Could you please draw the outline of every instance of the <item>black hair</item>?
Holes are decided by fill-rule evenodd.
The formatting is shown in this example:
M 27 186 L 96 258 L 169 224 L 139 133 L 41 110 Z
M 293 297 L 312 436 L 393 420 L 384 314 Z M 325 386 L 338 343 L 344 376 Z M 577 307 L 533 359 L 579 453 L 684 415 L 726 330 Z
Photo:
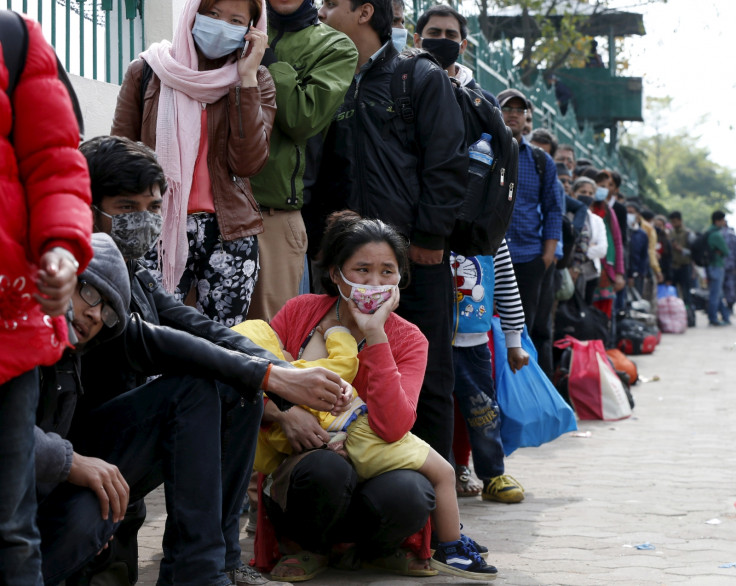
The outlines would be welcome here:
M 600 172 L 598 169 L 592 166 L 587 166 L 575 171 L 578 176 L 584 176 L 589 178 L 597 182 L 597 179 L 596 179 Z
M 374 219 L 366 219 L 351 211 L 345 210 L 332 213 L 327 220 L 327 226 L 321 242 L 319 257 L 319 266 L 322 271 L 321 284 L 329 295 L 335 296 L 339 294 L 337 287 L 330 278 L 330 269 L 335 268 L 341 268 L 344 264 L 358 249 L 367 244 L 377 242 L 384 242 L 390 246 L 396 257 L 399 273 L 403 281 L 408 269 L 408 244 L 406 240 L 396 229 L 380 220 Z
M 451 6 L 439 4 L 432 6 L 421 15 L 417 21 L 416 26 L 416 31 L 421 37 L 423 30 L 432 16 L 438 16 L 442 17 L 449 16 L 455 18 L 458 22 L 460 29 L 461 39 L 466 40 L 468 33 L 468 22 L 466 18 Z
M 681 221 L 682 217 L 681 212 L 680 212 L 676 210 L 671 212 L 668 216 L 670 220 L 676 219 Z
M 550 156 L 554 157 L 555 154 L 558 148 L 558 142 L 556 138 L 549 130 L 542 128 L 533 131 L 531 137 L 531 142 L 537 143 L 543 145 L 550 145 Z
M 558 145 L 558 150 L 567 150 L 572 152 L 574 157 L 575 150 L 574 146 L 571 144 L 567 143 L 563 143 Z
M 91 182 L 92 200 L 93 205 L 98 205 L 104 197 L 142 193 L 158 183 L 162 195 L 167 191 L 167 184 L 163 170 L 157 160 L 154 152 L 142 143 L 133 141 L 125 137 L 111 136 L 99 136 L 82 143 L 79 148 L 87 160 Z
M 641 210 L 641 214 L 642 218 L 648 222 L 649 222 L 654 218 L 655 214 L 652 210 L 646 208 Z
M 712 212 L 711 219 L 713 224 L 717 221 L 724 220 L 726 216 L 724 212 L 720 210 L 719 210 Z
M 612 179 L 613 179 L 614 183 L 617 188 L 620 188 L 622 181 L 622 179 L 621 174 L 614 170 L 610 170 L 609 172 Z
M 392 35 L 393 15 L 393 4 L 392 0 L 350 0 L 351 10 L 353 12 L 363 5 L 368 4 L 372 5 L 374 9 L 373 15 L 370 22 L 371 27 L 375 30 L 379 37 L 381 43 L 385 43 L 390 40 Z

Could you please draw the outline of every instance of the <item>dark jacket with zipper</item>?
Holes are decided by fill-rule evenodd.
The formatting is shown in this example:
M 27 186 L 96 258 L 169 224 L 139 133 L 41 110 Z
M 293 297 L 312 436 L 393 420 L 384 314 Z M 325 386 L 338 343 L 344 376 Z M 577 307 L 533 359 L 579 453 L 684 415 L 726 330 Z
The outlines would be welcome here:
M 207 161 L 215 210 L 221 235 L 229 241 L 263 233 L 262 216 L 253 195 L 248 178 L 261 170 L 268 160 L 270 136 L 276 109 L 274 82 L 265 67 L 258 67 L 258 87 L 233 87 L 223 98 L 207 106 L 208 146 Z M 119 92 L 111 131 L 112 135 L 124 136 L 143 143 L 155 150 L 160 87 L 160 79 L 152 71 L 142 93 L 141 89 L 145 61 L 136 58 L 129 66 Z M 226 62 L 222 59 L 217 61 L 204 61 L 204 69 L 211 69 Z
M 438 66 L 426 59 L 419 60 L 415 68 L 410 92 L 415 118 L 414 124 L 407 125 L 398 113 L 391 91 L 391 80 L 400 58 L 392 43 L 387 43 L 373 60 L 364 66 L 359 80 L 353 80 L 344 102 L 337 112 L 326 139 L 318 184 L 314 191 L 333 209 L 349 208 L 367 218 L 378 218 L 393 225 L 415 245 L 432 250 L 445 249 L 445 240 L 451 233 L 466 190 L 468 163 L 462 115 L 449 78 Z
M 262 398 L 259 390 L 269 364 L 291 367 L 245 337 L 222 324 L 209 319 L 193 307 L 184 305 L 160 286 L 153 275 L 137 260 L 128 262 L 131 279 L 131 319 L 123 334 L 100 347 L 86 352 L 83 359 L 83 380 L 85 388 L 95 388 L 94 396 L 87 396 L 79 410 L 78 418 L 84 418 L 90 410 L 112 398 L 145 383 L 146 377 L 160 374 L 189 375 L 222 381 L 236 389 L 244 399 L 253 402 Z M 274 394 L 269 396 L 281 408 L 291 405 Z

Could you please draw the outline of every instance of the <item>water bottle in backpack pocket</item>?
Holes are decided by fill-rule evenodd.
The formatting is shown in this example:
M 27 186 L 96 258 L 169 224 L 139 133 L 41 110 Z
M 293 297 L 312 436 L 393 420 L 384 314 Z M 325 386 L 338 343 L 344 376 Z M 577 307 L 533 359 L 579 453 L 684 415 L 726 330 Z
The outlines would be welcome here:
M 469 165 L 469 173 L 485 178 L 489 173 L 493 165 L 494 159 L 491 143 L 492 137 L 490 134 L 484 132 L 479 139 L 468 147 Z

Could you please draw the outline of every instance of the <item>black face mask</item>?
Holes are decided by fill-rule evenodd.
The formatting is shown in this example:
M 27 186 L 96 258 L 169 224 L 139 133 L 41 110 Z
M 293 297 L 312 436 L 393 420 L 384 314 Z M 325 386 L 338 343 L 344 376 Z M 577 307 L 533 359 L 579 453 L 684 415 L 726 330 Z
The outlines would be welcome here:
M 444 38 L 422 38 L 422 48 L 430 53 L 439 63 L 442 68 L 446 69 L 451 65 L 457 61 L 460 49 L 460 44 L 450 39 Z

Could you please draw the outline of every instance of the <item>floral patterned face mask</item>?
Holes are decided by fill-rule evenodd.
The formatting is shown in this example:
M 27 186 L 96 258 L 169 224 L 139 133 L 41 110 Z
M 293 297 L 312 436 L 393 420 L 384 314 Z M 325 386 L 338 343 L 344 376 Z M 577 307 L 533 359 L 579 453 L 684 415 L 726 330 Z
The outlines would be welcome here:
M 346 279 L 340 268 L 339 270 L 341 277 L 345 283 L 351 287 L 351 291 L 349 297 L 344 296 L 338 287 L 340 294 L 346 301 L 350 300 L 354 301 L 361 313 L 368 314 L 375 313 L 391 296 L 392 292 L 396 285 L 366 285 L 354 283 Z
M 95 206 L 96 210 L 102 215 L 111 219 L 112 223 L 110 234 L 125 259 L 132 259 L 141 257 L 150 250 L 159 238 L 162 228 L 163 219 L 161 215 L 146 211 L 133 212 L 114 215 L 107 214 Z

